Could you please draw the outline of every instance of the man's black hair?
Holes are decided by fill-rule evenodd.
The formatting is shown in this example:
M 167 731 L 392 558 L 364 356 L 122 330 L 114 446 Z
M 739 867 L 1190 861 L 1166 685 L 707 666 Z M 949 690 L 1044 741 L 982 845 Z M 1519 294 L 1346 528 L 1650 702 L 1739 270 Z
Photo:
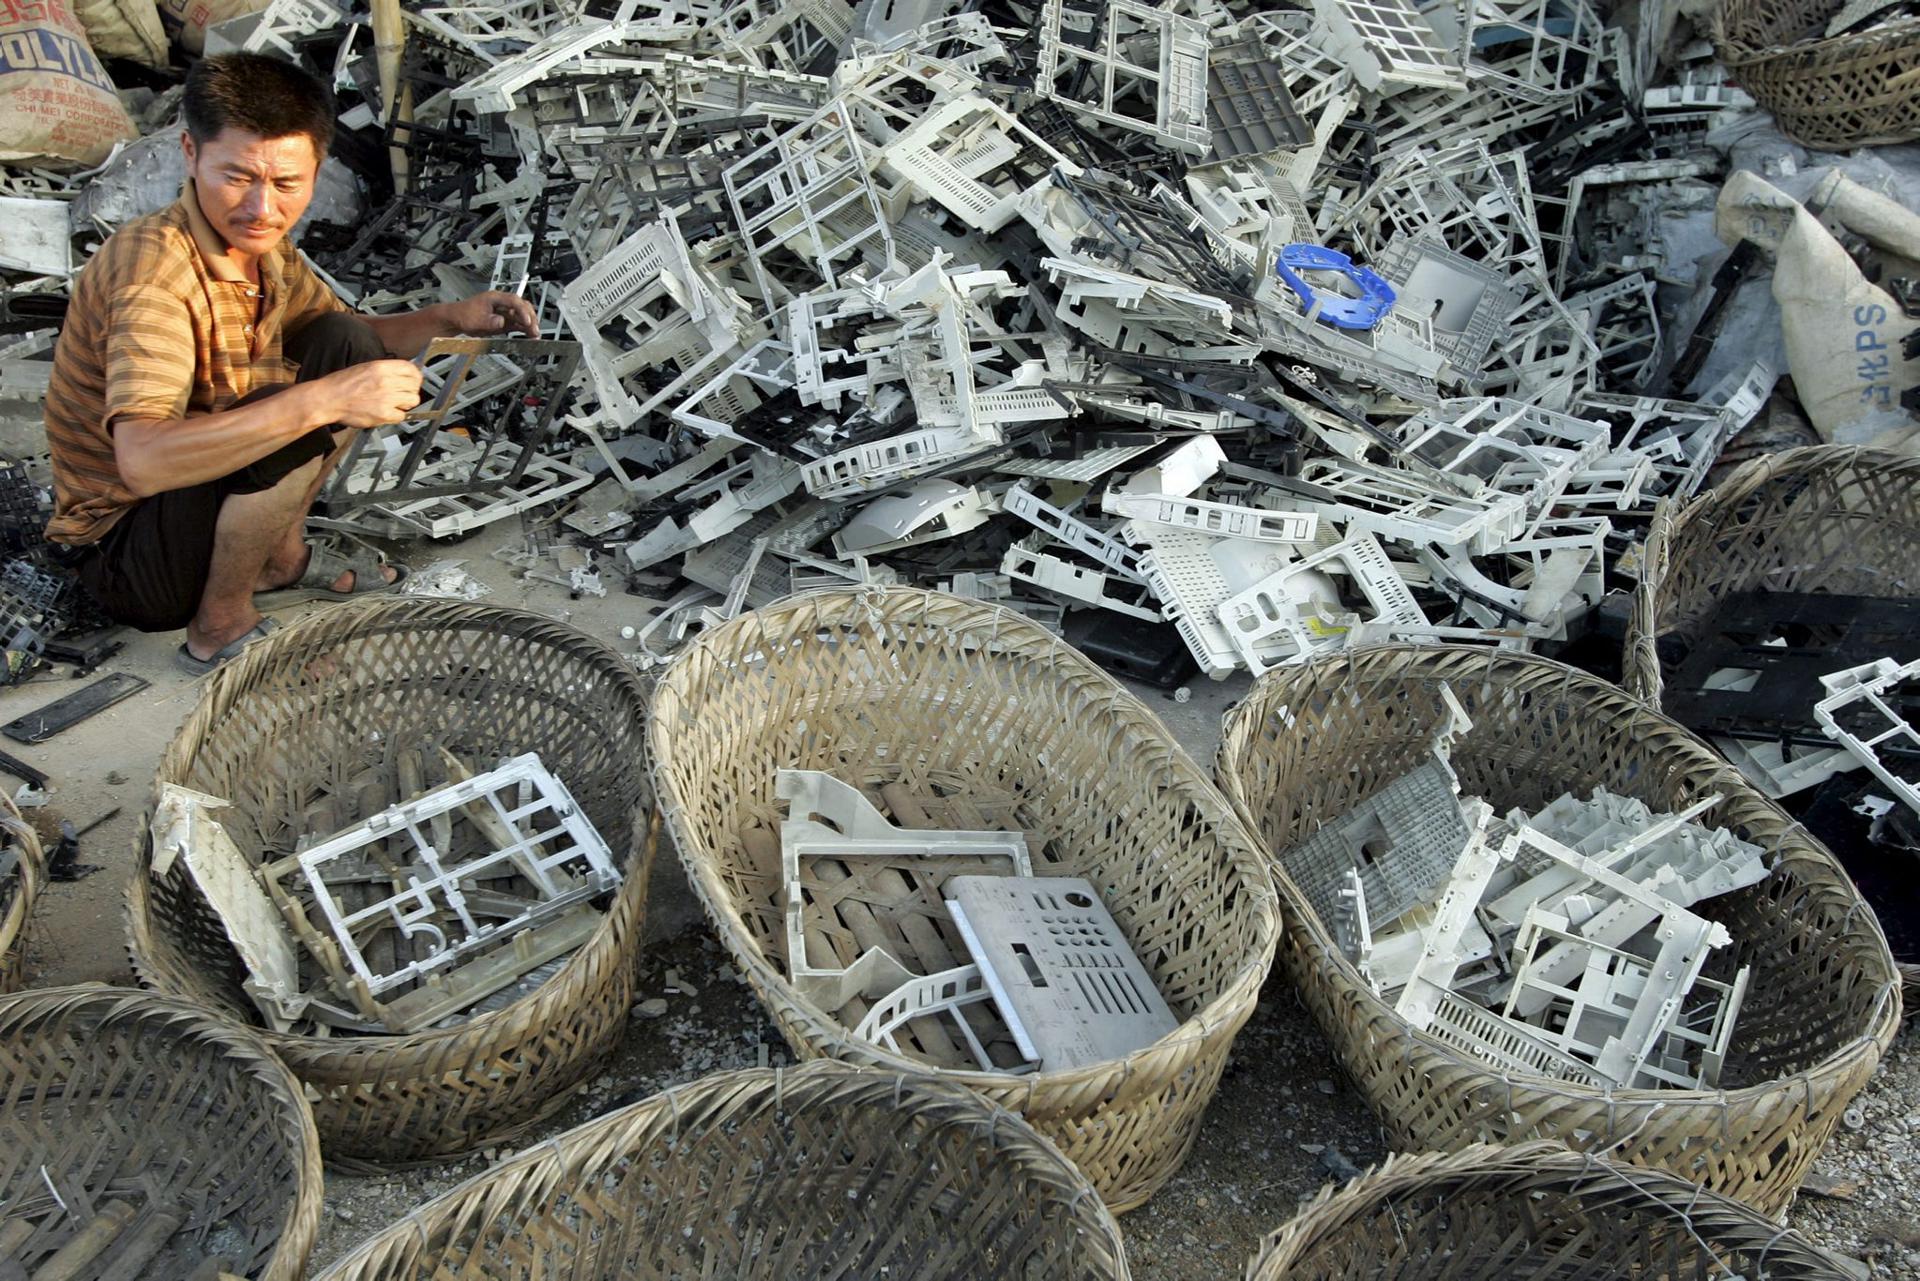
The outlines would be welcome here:
M 332 94 L 322 82 L 297 65 L 258 53 L 234 52 L 204 57 L 190 70 L 185 83 L 183 110 L 186 128 L 198 147 L 206 145 L 228 127 L 270 139 L 302 134 L 311 139 L 317 157 L 326 157 L 334 132 L 334 104 Z

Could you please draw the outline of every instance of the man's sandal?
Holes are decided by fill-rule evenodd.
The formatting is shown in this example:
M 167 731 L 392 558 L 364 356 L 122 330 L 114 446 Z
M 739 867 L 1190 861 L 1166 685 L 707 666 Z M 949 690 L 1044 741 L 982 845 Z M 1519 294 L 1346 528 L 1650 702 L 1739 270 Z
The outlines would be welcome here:
M 343 555 L 326 544 L 309 543 L 310 553 L 307 568 L 296 582 L 286 587 L 257 593 L 254 597 L 255 608 L 266 609 L 280 608 L 313 600 L 343 600 L 395 590 L 409 577 L 407 566 L 395 564 L 396 577 L 389 583 L 384 575 L 385 562 L 372 552 L 356 547 L 352 555 Z M 342 574 L 352 571 L 352 587 L 344 591 L 335 590 L 332 585 Z
M 206 659 L 195 658 L 184 641 L 177 649 L 174 657 L 175 665 L 181 670 L 191 675 L 200 676 L 211 672 L 240 655 L 243 649 L 280 628 L 280 624 L 269 618 L 262 617 L 252 629 L 227 644 Z

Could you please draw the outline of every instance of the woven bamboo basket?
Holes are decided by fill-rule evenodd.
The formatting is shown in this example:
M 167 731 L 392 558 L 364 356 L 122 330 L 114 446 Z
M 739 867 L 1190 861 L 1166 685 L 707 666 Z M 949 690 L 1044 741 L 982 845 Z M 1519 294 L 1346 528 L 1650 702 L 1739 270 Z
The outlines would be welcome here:
M 659 802 L 690 878 L 723 941 L 798 1054 L 899 1070 L 935 1070 L 1022 1115 L 1081 1168 L 1116 1214 L 1143 1203 L 1185 1160 L 1235 1037 L 1252 1011 L 1277 939 L 1276 903 L 1261 857 L 1223 799 L 1147 708 L 1071 647 L 1011 610 L 920 590 L 860 589 L 798 595 L 704 635 L 673 662 L 657 683 L 649 726 Z M 823 769 L 858 787 L 888 785 L 980 803 L 1003 797 L 1032 849 L 1035 875 L 1081 876 L 1101 887 L 1106 906 L 1180 1022 L 1173 1032 L 1120 1060 L 1021 1076 L 982 1071 L 923 1042 L 923 1058 L 885 1050 L 798 993 L 787 979 L 774 773 L 781 768 Z M 935 901 L 924 911 L 896 873 L 854 874 L 830 891 L 814 919 L 845 964 L 877 939 L 915 972 L 932 973 L 968 959 Z
M 1845 0 L 1722 0 L 1713 11 L 1711 38 L 1735 81 L 1773 114 L 1781 130 L 1805 146 L 1832 151 L 1907 141 L 1920 136 L 1920 18 L 1902 17 L 1856 33 L 1825 37 L 1824 31 Z
M 1696 1281 L 1737 1275 L 1767 1281 L 1842 1281 L 1850 1275 L 1822 1250 L 1744 1205 L 1662 1172 L 1616 1164 L 1545 1141 L 1510 1147 L 1476 1145 L 1453 1154 L 1396 1155 L 1341 1189 L 1327 1188 L 1302 1212 L 1267 1238 L 1246 1271 L 1246 1281 L 1346 1281 L 1367 1277 L 1391 1277 L 1409 1281 L 1610 1281 L 1627 1276 L 1653 1281 Z
M 117 1201 L 136 1212 L 121 1238 L 123 1250 L 151 1216 L 167 1212 L 179 1225 L 139 1276 L 185 1278 L 202 1258 L 223 1258 L 229 1272 L 259 1281 L 299 1281 L 314 1241 L 322 1205 L 322 1172 L 317 1134 L 299 1084 L 256 1034 L 191 1003 L 134 991 L 84 986 L 41 989 L 0 999 L 0 1134 L 1 1269 L 11 1262 L 21 1276 L 34 1275 L 81 1225 Z
M 414 1281 L 458 1277 L 482 1281 L 640 1281 L 708 1277 L 740 1281 L 786 1281 L 790 1278 L 1015 1279 L 1034 1281 L 1123 1281 L 1128 1275 L 1118 1227 L 1082 1174 L 1023 1122 L 964 1090 L 923 1074 L 907 1076 L 815 1062 L 796 1069 L 719 1073 L 620 1110 L 522 1153 L 428 1204 L 366 1242 L 324 1275 L 327 1281 Z
M 22 985 L 28 930 L 34 904 L 46 878 L 46 865 L 43 851 L 35 832 L 23 819 L 10 797 L 0 792 L 0 848 L 10 848 L 17 859 L 17 866 L 5 889 L 5 907 L 0 909 L 0 993 L 18 991 Z
M 474 762 L 534 751 L 571 792 L 627 874 L 596 931 L 553 977 L 519 1000 L 451 1027 L 398 1036 L 261 1034 L 311 1091 L 316 1120 L 330 1161 L 387 1164 L 440 1158 L 507 1138 L 560 1106 L 617 1045 L 627 1020 L 657 825 L 647 822 L 641 686 L 619 656 L 588 636 L 528 612 L 403 596 L 341 605 L 302 621 L 253 646 L 211 678 L 201 700 L 162 758 L 158 777 L 231 800 L 221 819 L 243 854 L 255 864 L 293 852 L 310 797 L 362 794 L 367 771 L 392 779 L 391 751 L 428 737 Z M 144 983 L 255 1021 L 236 953 L 181 863 L 155 878 L 142 856 L 128 893 L 134 969 Z M 387 782 L 381 806 L 399 799 L 397 782 Z
M 1482 795 L 1500 812 L 1603 786 L 1661 811 L 1677 811 L 1713 792 L 1724 798 L 1700 818 L 1761 847 L 1773 874 L 1747 890 L 1706 900 L 1693 909 L 1726 925 L 1734 942 L 1715 952 L 1709 977 L 1750 965 L 1750 983 L 1717 1090 L 1602 1089 L 1502 1071 L 1409 1028 L 1363 979 L 1282 869 L 1274 868 L 1287 923 L 1281 961 L 1398 1149 L 1420 1151 L 1545 1137 L 1675 1174 L 1773 1213 L 1782 1212 L 1851 1098 L 1865 1085 L 1893 1036 L 1900 1013 L 1899 983 L 1878 922 L 1829 854 L 1693 735 L 1604 682 L 1548 659 L 1465 647 L 1386 645 L 1269 673 L 1227 717 L 1216 770 L 1224 789 L 1271 851 L 1284 850 L 1425 759 L 1445 711 L 1440 689 L 1447 684 L 1469 712 L 1474 726 L 1451 750 L 1463 793 Z
M 1650 706 L 1662 706 L 1664 664 L 1677 662 L 1726 596 L 1761 589 L 1891 598 L 1920 597 L 1920 458 L 1856 447 L 1814 446 L 1767 455 L 1742 466 L 1723 484 L 1676 511 L 1661 509 L 1650 526 L 1626 642 L 1623 685 Z M 1910 995 L 1920 989 L 1920 965 L 1901 966 Z

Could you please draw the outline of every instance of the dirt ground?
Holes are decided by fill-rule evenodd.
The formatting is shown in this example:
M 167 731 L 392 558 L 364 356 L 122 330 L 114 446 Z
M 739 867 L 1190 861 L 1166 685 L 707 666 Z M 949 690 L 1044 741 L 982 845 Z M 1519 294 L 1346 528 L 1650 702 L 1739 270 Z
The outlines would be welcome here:
M 1285 981 L 1277 972 L 1235 1050 L 1191 1160 L 1153 1202 L 1121 1220 L 1134 1277 L 1147 1281 L 1237 1276 L 1262 1239 L 1323 1186 L 1386 1155 L 1380 1131 Z M 131 983 L 124 943 L 124 891 L 157 758 L 195 702 L 197 685 L 170 665 L 177 635 L 136 636 L 101 669 L 145 677 L 148 688 L 38 747 L 4 746 L 53 777 L 39 823 L 49 827 L 62 817 L 85 829 L 78 861 L 96 869 L 80 879 L 51 885 L 37 907 L 28 959 L 29 984 Z M 635 1012 L 616 1062 L 528 1144 L 658 1090 L 718 1070 L 791 1061 L 784 1044 L 712 937 L 675 861 L 664 850 L 653 876 L 640 999 L 664 998 L 668 1009 L 654 1018 Z M 1817 1242 L 1865 1262 L 1872 1277 L 1920 1278 L 1920 1044 L 1909 1024 L 1821 1162 L 1813 1181 L 1826 1195 L 1803 1194 L 1788 1221 Z M 644 623 L 649 603 L 631 596 L 572 599 L 559 586 L 522 580 L 493 552 L 519 542 L 519 523 L 511 520 L 459 544 L 396 547 L 396 557 L 418 567 L 453 558 L 493 589 L 483 600 L 561 618 L 625 651 L 619 628 Z M 463 1161 L 376 1178 L 329 1173 L 323 1227 L 313 1261 L 316 1272 L 363 1237 L 508 1155 L 494 1149 Z M 1186 704 L 1147 686 L 1135 686 L 1198 761 L 1210 763 L 1224 710 L 1248 688 L 1245 676 L 1224 683 L 1196 682 Z M 0 693 L 0 722 L 42 706 L 78 688 L 71 672 L 56 669 Z M 33 439 L 38 415 L 0 402 L 0 449 Z

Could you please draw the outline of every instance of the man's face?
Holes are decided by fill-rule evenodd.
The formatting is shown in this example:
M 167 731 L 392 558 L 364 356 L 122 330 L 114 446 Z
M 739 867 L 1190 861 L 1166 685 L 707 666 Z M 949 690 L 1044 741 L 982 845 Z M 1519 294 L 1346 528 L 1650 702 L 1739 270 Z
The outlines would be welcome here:
M 190 135 L 183 134 L 183 148 L 202 211 L 211 226 L 238 252 L 255 256 L 265 254 L 281 241 L 299 220 L 312 200 L 319 161 L 312 140 L 303 133 L 270 139 L 228 127 L 203 145 L 196 146 Z

